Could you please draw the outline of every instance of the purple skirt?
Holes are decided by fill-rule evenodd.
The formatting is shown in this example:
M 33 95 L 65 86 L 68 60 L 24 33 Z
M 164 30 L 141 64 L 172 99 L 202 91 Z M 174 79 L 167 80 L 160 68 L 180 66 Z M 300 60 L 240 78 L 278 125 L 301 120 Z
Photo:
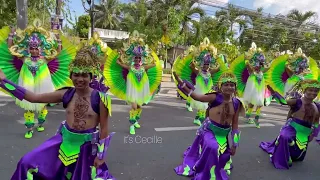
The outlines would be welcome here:
M 281 129 L 278 137 L 274 140 L 270 142 L 261 142 L 259 147 L 270 155 L 270 160 L 274 167 L 278 169 L 289 169 L 292 165 L 292 161 L 303 161 L 306 154 L 309 141 L 309 137 L 312 132 L 311 126 L 308 122 L 294 118 L 290 118 L 287 122 Z
M 93 155 L 92 150 L 93 145 L 89 142 L 86 142 L 80 146 L 80 151 L 79 156 L 75 162 L 67 166 L 66 167 L 58 157 L 59 155 L 60 145 L 62 144 L 63 138 L 62 133 L 58 133 L 46 141 L 38 147 L 33 150 L 22 157 L 18 163 L 17 168 L 12 176 L 11 180 L 24 180 L 29 179 L 33 176 L 33 179 L 58 180 L 93 180 L 92 175 L 96 173 L 95 178 L 99 177 L 103 179 L 107 179 L 114 180 L 113 176 L 109 173 L 107 165 L 105 163 L 98 168 L 94 173 L 92 173 L 92 168 L 96 155 Z M 77 134 L 92 133 L 96 131 L 96 129 L 92 129 L 83 131 L 76 131 L 68 127 L 66 122 L 64 126 L 67 131 Z
M 224 126 L 207 119 L 199 129 L 197 132 L 197 135 L 193 143 L 184 153 L 184 158 L 183 163 L 174 169 L 177 175 L 192 177 L 193 180 L 207 180 L 211 179 L 224 180 L 228 180 L 232 167 L 230 150 L 228 140 L 228 135 L 231 129 L 230 126 Z

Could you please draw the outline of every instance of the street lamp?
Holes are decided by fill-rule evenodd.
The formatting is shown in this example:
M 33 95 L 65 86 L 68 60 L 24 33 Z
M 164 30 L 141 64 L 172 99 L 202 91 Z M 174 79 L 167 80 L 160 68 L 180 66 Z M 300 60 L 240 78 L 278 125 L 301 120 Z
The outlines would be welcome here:
M 85 12 L 89 13 L 90 14 L 91 24 L 91 36 L 93 36 L 94 30 L 94 12 L 98 12 L 94 10 L 94 0 L 86 0 L 89 6 L 89 8 L 86 8 L 85 5 L 85 0 L 82 0 L 82 4 L 84 8 Z

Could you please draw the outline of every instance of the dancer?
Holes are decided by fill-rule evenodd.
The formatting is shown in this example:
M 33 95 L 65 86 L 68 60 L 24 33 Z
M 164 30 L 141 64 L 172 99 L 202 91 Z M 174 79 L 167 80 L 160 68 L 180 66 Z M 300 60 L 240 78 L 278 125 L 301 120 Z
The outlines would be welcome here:
M 182 58 L 181 59 L 179 55 L 177 58 L 174 62 L 172 69 L 175 70 L 173 69 L 181 68 L 181 66 L 178 66 L 178 65 L 183 62 L 180 62 L 184 60 L 188 61 L 190 58 L 190 54 L 194 53 L 196 51 L 196 47 L 193 45 L 191 45 L 184 53 Z M 191 106 L 191 102 L 192 98 L 190 97 L 188 97 L 177 88 L 177 92 L 179 96 L 186 100 L 186 107 L 189 112 L 192 112 L 193 110 Z M 195 80 L 196 74 L 193 73 L 191 69 L 190 68 L 192 78 L 191 79 L 192 84 L 195 84 Z M 173 75 L 172 74 L 175 83 L 178 87 L 178 83 L 175 79 Z M 187 70 L 186 68 L 185 70 Z
M 191 177 L 195 180 L 205 180 L 213 179 L 224 180 L 229 179 L 227 175 L 230 175 L 232 166 L 231 155 L 235 155 L 237 146 L 238 148 L 240 137 L 240 132 L 238 128 L 238 119 L 239 115 L 244 115 L 244 108 L 240 100 L 235 97 L 236 92 L 237 80 L 233 74 L 229 72 L 224 72 L 219 79 L 218 88 L 218 92 L 203 94 L 195 93 L 196 89 L 192 84 L 186 81 L 182 81 L 175 72 L 176 79 L 179 81 L 179 89 L 190 96 L 194 99 L 203 102 L 207 102 L 209 107 L 206 112 L 206 120 L 198 130 L 196 138 L 190 148 L 188 148 L 182 164 L 175 168 L 175 172 L 179 175 Z M 228 141 L 228 135 L 231 130 L 232 140 L 231 145 Z
M 255 43 L 253 43 L 248 53 L 244 55 L 239 56 L 230 66 L 231 71 L 234 72 L 237 77 L 238 81 L 238 93 L 241 98 L 242 96 L 244 102 L 247 107 L 246 115 L 247 123 L 253 124 L 254 123 L 257 128 L 260 128 L 259 121 L 261 110 L 264 104 L 265 98 L 265 89 L 266 87 L 264 75 L 269 68 L 268 64 L 266 61 L 265 57 L 260 48 L 258 50 Z M 255 105 L 256 107 L 256 113 L 254 121 L 250 119 L 252 111 Z
M 129 40 L 129 44 L 124 44 L 124 48 L 120 52 L 120 59 L 117 51 L 113 51 L 109 56 L 104 68 L 104 75 L 110 88 L 110 92 L 117 97 L 126 101 L 131 105 L 131 109 L 129 113 L 130 130 L 130 134 L 135 134 L 135 128 L 140 128 L 139 120 L 141 116 L 143 104 L 148 104 L 152 97 L 153 93 L 157 90 L 162 78 L 162 68 L 157 56 L 144 42 L 141 35 L 135 30 Z
M 270 71 L 267 72 L 267 80 L 269 83 L 269 89 L 280 94 L 283 98 L 289 91 L 292 93 L 297 93 L 291 90 L 293 86 L 294 86 L 302 80 L 307 79 L 318 79 L 318 69 L 316 61 L 310 57 L 307 57 L 302 51 L 300 47 L 294 55 L 289 50 L 281 55 L 271 63 Z M 281 103 L 285 103 L 283 99 L 277 99 L 277 101 Z
M 110 97 L 105 94 L 92 89 L 88 86 L 92 76 L 98 72 L 99 67 L 96 61 L 97 58 L 89 47 L 83 47 L 77 54 L 74 61 L 70 65 L 71 77 L 74 87 L 70 88 L 65 88 L 54 92 L 39 94 L 34 93 L 23 88 L 6 79 L 5 75 L 0 70 L 1 87 L 15 96 L 20 100 L 24 99 L 33 103 L 52 103 L 63 102 L 63 106 L 67 112 L 67 120 L 62 122 L 55 136 L 49 139 L 39 146 L 21 158 L 13 175 L 11 180 L 42 179 L 56 179 L 89 180 L 97 178 L 105 179 L 114 179 L 109 173 L 107 165 L 104 161 L 107 155 L 107 151 L 113 132 L 108 136 L 108 115 L 111 115 L 111 102 Z M 101 132 L 96 129 L 99 124 Z
M 34 93 L 48 93 L 65 86 L 70 86 L 72 83 L 69 77 L 68 65 L 74 57 L 77 49 L 62 36 L 61 40 L 59 35 L 53 36 L 47 31 L 41 27 L 39 20 L 36 20 L 32 26 L 28 26 L 24 31 L 17 31 L 16 33 L 14 28 L 10 30 L 7 26 L 0 30 L 1 37 L 0 38 L 0 50 L 1 54 L 0 59 L 1 62 L 0 67 L 3 71 L 9 80 L 21 86 Z M 25 110 L 24 116 L 26 129 L 25 138 L 30 139 L 33 135 L 35 113 L 39 113 L 38 118 L 38 124 L 37 131 L 40 132 L 44 131 L 44 125 L 48 111 L 45 103 L 31 103 L 25 100 L 16 99 L 16 104 Z M 57 37 L 57 39 L 53 39 L 50 37 Z M 7 36 L 8 38 L 6 43 Z
M 105 80 L 103 76 L 104 63 L 106 60 L 108 56 L 112 51 L 112 49 L 111 48 L 107 46 L 107 44 L 102 41 L 97 32 L 94 32 L 93 37 L 91 37 L 88 43 L 88 46 L 90 46 L 92 51 L 96 54 L 99 59 L 99 61 L 101 69 L 100 73 L 99 73 L 93 77 L 91 83 L 90 82 L 90 87 L 104 93 L 108 93 L 107 92 L 109 89 L 110 88 L 105 85 Z
M 219 75 L 226 69 L 222 60 L 217 57 L 217 50 L 210 42 L 208 38 L 205 38 L 203 42 L 201 43 L 199 48 L 197 48 L 183 60 L 181 60 L 179 64 L 176 65 L 176 69 L 173 70 L 182 78 L 180 79 L 186 80 L 189 82 L 195 81 L 196 93 L 201 94 L 205 94 L 209 92 L 217 83 Z M 190 103 L 191 107 L 197 109 L 197 113 L 193 123 L 200 126 L 205 119 L 205 113 L 208 106 L 207 104 L 193 99 L 192 98 Z
M 270 159 L 276 169 L 287 169 L 291 166 L 293 161 L 303 161 L 305 156 L 307 152 L 308 145 L 313 139 L 313 138 L 318 136 L 319 130 L 319 118 L 320 104 L 313 102 L 319 93 L 320 87 L 320 82 L 316 80 L 303 80 L 298 83 L 291 91 L 292 92 L 294 91 L 303 92 L 304 96 L 301 98 L 288 98 L 287 103 L 290 107 L 286 124 L 281 128 L 279 136 L 275 140 L 271 142 L 261 142 L 260 147 L 261 148 L 270 155 Z

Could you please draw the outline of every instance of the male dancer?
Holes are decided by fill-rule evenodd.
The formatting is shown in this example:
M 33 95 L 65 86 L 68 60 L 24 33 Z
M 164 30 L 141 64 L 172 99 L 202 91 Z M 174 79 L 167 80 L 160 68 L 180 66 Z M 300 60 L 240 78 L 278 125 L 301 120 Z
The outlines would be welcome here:
M 240 133 L 238 126 L 238 118 L 240 114 L 244 115 L 244 109 L 240 100 L 235 98 L 236 86 L 236 77 L 231 73 L 226 72 L 222 74 L 219 80 L 218 87 L 219 91 L 218 92 L 203 94 L 198 94 L 194 92 L 195 88 L 192 84 L 186 81 L 183 82 L 174 72 L 174 74 L 179 83 L 179 89 L 197 101 L 205 102 L 209 102 L 206 114 L 206 119 L 197 132 L 197 136 L 192 145 L 185 153 L 185 156 L 182 164 L 175 168 L 175 172 L 179 175 L 191 177 L 195 180 L 224 179 L 228 179 L 228 175 L 230 174 L 231 164 L 231 155 L 235 155 L 236 149 L 239 145 Z M 230 149 L 228 139 L 228 133 L 231 131 L 233 141 Z
M 271 161 L 276 169 L 287 169 L 291 166 L 293 161 L 303 161 L 305 157 L 307 150 L 308 145 L 313 139 L 313 138 L 318 136 L 319 130 L 319 118 L 320 104 L 313 102 L 319 93 L 320 87 L 320 82 L 316 80 L 304 80 L 299 83 L 296 87 L 291 90 L 291 92 L 296 91 L 303 91 L 304 96 L 300 98 L 288 99 L 287 103 L 290 107 L 286 124 L 281 128 L 279 136 L 273 141 L 269 142 L 261 142 L 260 147 L 261 148 L 270 155 Z
M 110 97 L 105 94 L 92 89 L 88 86 L 92 77 L 99 67 L 95 61 L 98 58 L 91 52 L 90 48 L 84 47 L 78 52 L 74 61 L 70 64 L 71 78 L 75 88 L 65 88 L 54 92 L 41 94 L 36 94 L 21 87 L 7 80 L 1 69 L 0 73 L 1 87 L 13 95 L 20 100 L 24 99 L 33 103 L 54 103 L 63 102 L 63 107 L 66 108 L 67 114 L 66 120 L 61 123 L 56 135 L 46 141 L 38 147 L 21 158 L 13 175 L 11 180 L 42 179 L 57 179 L 88 180 L 99 178 L 106 180 L 114 178 L 109 174 L 107 165 L 104 161 L 106 157 L 108 148 L 112 134 L 108 135 L 108 115 L 111 114 L 111 102 Z M 100 125 L 100 130 L 96 130 L 98 125 Z

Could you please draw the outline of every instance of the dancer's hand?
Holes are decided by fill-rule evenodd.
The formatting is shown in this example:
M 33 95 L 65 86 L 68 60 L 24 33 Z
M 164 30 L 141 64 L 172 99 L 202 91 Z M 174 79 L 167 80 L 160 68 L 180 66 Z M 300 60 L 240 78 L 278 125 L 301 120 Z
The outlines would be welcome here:
M 236 153 L 236 148 L 237 147 L 233 146 L 231 148 L 231 154 L 233 157 Z
M 100 160 L 97 156 L 94 161 L 94 166 L 97 168 L 100 166 L 104 163 L 106 162 L 104 160 Z
M 6 79 L 6 77 L 2 70 L 0 68 L 0 81 L 1 81 L 5 79 Z
M 177 72 L 173 72 L 173 74 L 175 78 L 178 82 L 179 84 L 183 84 L 182 80 L 180 78 L 176 73 Z

